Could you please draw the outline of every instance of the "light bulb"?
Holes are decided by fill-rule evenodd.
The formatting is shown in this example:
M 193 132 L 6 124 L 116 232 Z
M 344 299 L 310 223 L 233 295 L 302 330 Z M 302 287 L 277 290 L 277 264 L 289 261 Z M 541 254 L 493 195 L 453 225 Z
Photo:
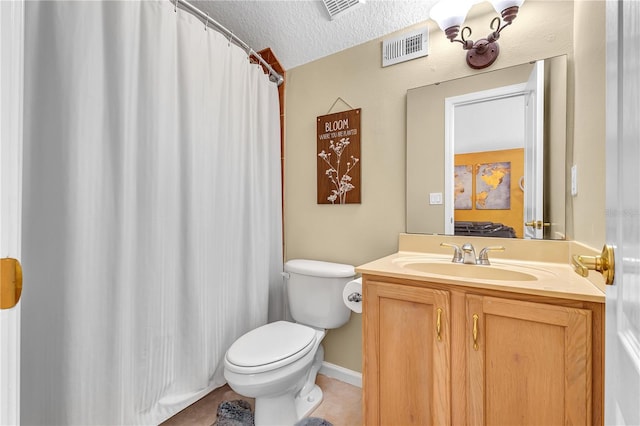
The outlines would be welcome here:
M 524 0 L 489 0 L 498 14 L 500 14 L 506 9 L 512 7 L 520 7 L 524 2 Z
M 473 2 L 466 0 L 441 0 L 431 8 L 429 15 L 439 26 L 442 31 L 455 26 L 461 26 L 464 21 L 469 10 Z

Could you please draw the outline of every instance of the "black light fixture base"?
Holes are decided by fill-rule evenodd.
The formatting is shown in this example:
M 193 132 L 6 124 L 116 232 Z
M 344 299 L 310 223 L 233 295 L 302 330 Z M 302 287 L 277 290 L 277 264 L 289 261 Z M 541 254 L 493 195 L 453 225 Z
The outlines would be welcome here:
M 493 64 L 499 55 L 499 46 L 497 42 L 490 42 L 486 39 L 481 39 L 475 43 L 473 47 L 467 51 L 467 56 L 466 61 L 469 66 L 474 69 L 483 69 Z

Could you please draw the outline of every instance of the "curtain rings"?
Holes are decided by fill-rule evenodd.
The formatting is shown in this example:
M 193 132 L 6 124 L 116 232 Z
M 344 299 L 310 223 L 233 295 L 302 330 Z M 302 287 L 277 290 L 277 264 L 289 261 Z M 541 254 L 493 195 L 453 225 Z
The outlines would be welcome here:
M 207 13 L 206 16 L 205 27 L 205 31 L 208 31 L 209 17 L 209 13 Z
M 174 12 L 177 13 L 177 9 L 178 1 L 180 0 L 175 0 L 174 3 Z

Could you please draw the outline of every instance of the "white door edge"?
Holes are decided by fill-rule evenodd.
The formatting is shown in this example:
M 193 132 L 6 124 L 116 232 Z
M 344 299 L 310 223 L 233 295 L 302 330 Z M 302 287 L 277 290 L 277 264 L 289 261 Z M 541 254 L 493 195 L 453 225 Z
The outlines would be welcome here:
M 22 167 L 22 138 L 23 124 L 22 120 L 24 25 L 24 0 L 0 1 L 0 256 L 20 259 L 21 247 Z M 20 423 L 19 413 L 20 399 L 20 302 L 15 308 L 0 311 L 0 425 L 16 425 Z
M 640 407 L 638 400 L 640 385 L 640 322 L 637 316 L 640 304 L 640 292 L 637 285 L 640 280 L 640 223 L 637 218 L 640 211 L 640 195 L 637 190 L 640 178 L 637 172 L 637 164 L 640 153 L 637 148 L 637 141 L 640 136 L 640 128 L 637 123 L 638 106 L 640 57 L 637 53 L 637 41 L 640 34 L 640 3 L 633 1 L 615 2 L 611 1 L 606 3 L 606 40 L 607 44 L 606 73 L 606 235 L 607 243 L 615 247 L 615 279 L 612 285 L 606 288 L 605 350 L 605 425 L 640 425 Z

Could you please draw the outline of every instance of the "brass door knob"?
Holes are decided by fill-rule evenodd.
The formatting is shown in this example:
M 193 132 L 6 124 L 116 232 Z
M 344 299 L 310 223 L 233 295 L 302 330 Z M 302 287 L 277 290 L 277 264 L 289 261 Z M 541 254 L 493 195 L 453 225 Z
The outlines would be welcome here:
M 17 259 L 9 258 L 2 258 L 0 261 L 0 309 L 9 309 L 14 307 L 19 301 L 22 289 L 22 269 L 20 263 Z
M 542 227 L 548 227 L 552 224 L 549 223 L 538 220 L 539 221 L 533 221 L 525 222 L 525 226 L 529 227 L 533 227 L 539 230 L 544 228 Z
M 606 285 L 612 285 L 614 280 L 615 272 L 615 259 L 613 246 L 605 244 L 600 255 L 599 256 L 572 255 L 572 265 L 576 273 L 584 277 L 588 276 L 590 270 L 594 270 L 599 272 L 604 276 Z

